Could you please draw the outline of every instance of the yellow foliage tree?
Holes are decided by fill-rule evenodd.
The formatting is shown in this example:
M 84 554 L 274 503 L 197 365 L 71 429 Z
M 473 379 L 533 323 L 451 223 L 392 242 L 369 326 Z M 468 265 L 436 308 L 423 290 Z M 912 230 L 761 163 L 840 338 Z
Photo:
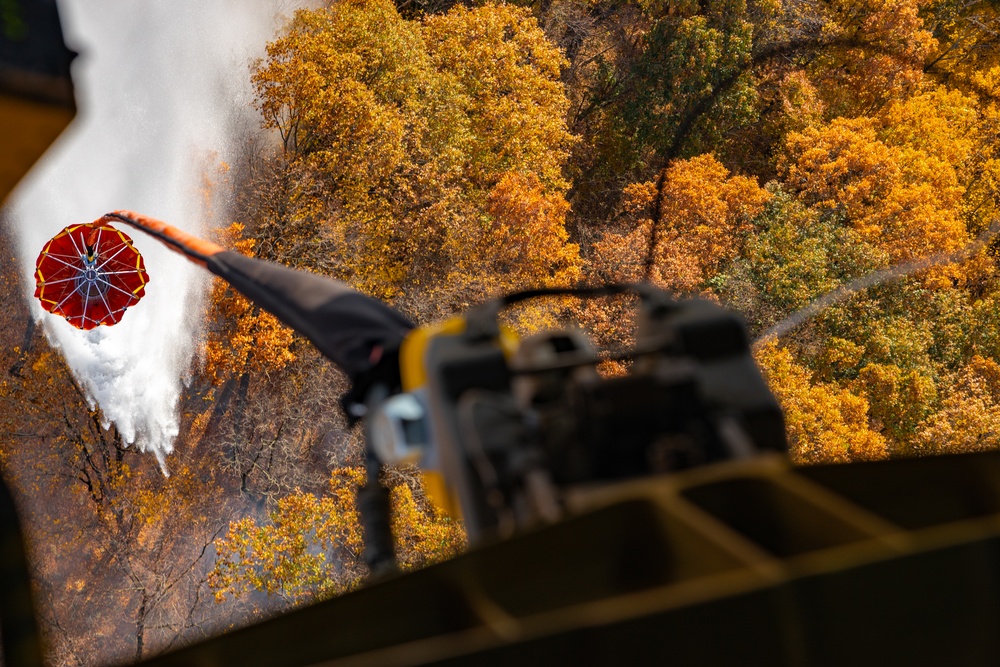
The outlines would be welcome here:
M 941 409 L 926 420 L 908 448 L 907 453 L 915 455 L 970 452 L 1000 449 L 1000 365 L 995 360 L 974 355 L 968 364 L 952 378 L 952 390 L 941 402 Z
M 277 130 L 284 141 L 288 187 L 276 208 L 278 221 L 290 236 L 306 235 L 275 260 L 334 273 L 370 294 L 390 300 L 419 319 L 450 311 L 487 290 L 571 281 L 579 261 L 565 231 L 567 183 L 562 172 L 573 138 L 566 128 L 567 98 L 558 77 L 565 62 L 526 9 L 494 3 L 471 9 L 460 6 L 421 22 L 403 20 L 389 0 L 348 0 L 320 10 L 298 12 L 286 35 L 270 45 L 253 78 L 266 126 Z M 506 269 L 504 279 L 487 289 L 495 269 Z M 526 237 L 536 242 L 529 252 L 522 243 Z
M 563 174 L 563 168 L 574 139 L 565 126 L 569 102 L 559 77 L 567 62 L 559 50 L 547 38 L 528 9 L 509 4 L 489 2 L 472 10 L 460 4 L 445 14 L 428 17 L 420 29 L 437 71 L 457 81 L 460 94 L 459 105 L 467 119 L 468 135 L 458 138 L 455 147 L 462 151 L 465 184 L 486 193 L 508 173 L 534 174 L 547 192 L 563 192 L 568 186 Z
M 363 469 L 339 469 L 331 475 L 329 493 L 321 497 L 299 491 L 280 499 L 269 517 L 269 523 L 260 526 L 251 516 L 231 523 L 227 535 L 216 542 L 216 563 L 208 578 L 219 602 L 228 594 L 239 596 L 255 590 L 278 596 L 291 603 L 326 598 L 354 587 L 361 581 L 363 573 L 359 568 L 362 544 L 355 499 L 356 488 L 365 482 Z
M 824 126 L 808 128 L 800 133 L 791 133 L 788 138 L 785 159 L 780 165 L 784 183 L 797 192 L 808 205 L 833 211 L 844 216 L 869 236 L 877 237 L 881 229 L 869 220 L 873 213 L 895 187 L 900 177 L 890 149 L 878 139 L 874 123 L 869 118 L 853 119 L 839 118 Z
M 855 393 L 865 397 L 869 405 L 869 414 L 872 426 L 889 438 L 895 447 L 901 447 L 910 440 L 918 426 L 931 411 L 938 396 L 934 380 L 914 370 L 905 371 L 897 366 L 888 364 L 869 364 L 861 368 L 857 378 L 852 384 Z
M 977 0 L 958 2 L 951 0 L 940 0 L 923 4 L 922 11 L 926 28 L 937 36 L 936 46 L 925 65 L 925 71 L 938 80 L 959 88 L 983 93 L 990 89 L 979 86 L 978 75 L 1000 64 L 1000 51 L 997 47 L 997 36 L 1000 29 L 1000 8 L 988 0 Z
M 885 458 L 888 454 L 886 439 L 868 426 L 869 403 L 865 398 L 833 385 L 817 382 L 809 371 L 796 363 L 790 351 L 771 341 L 756 347 L 755 357 L 784 411 L 792 461 L 798 464 L 837 463 Z
M 664 171 L 659 189 L 656 182 L 633 184 L 626 188 L 622 223 L 604 234 L 591 247 L 588 270 L 594 281 L 639 282 L 644 280 L 651 235 L 655 234 L 651 280 L 656 285 L 675 292 L 712 294 L 709 282 L 723 263 L 736 257 L 742 250 L 753 217 L 760 213 L 771 195 L 751 178 L 731 174 L 711 153 L 688 159 L 675 161 Z M 623 344 L 631 334 L 631 308 L 619 300 L 612 306 L 598 302 L 586 303 L 578 316 L 604 344 Z M 657 212 L 658 189 L 662 191 Z
M 989 68 L 971 70 L 971 77 L 981 99 L 978 109 L 979 119 L 976 136 L 972 138 L 974 146 L 966 171 L 968 180 L 964 206 L 964 212 L 971 228 L 977 231 L 986 230 L 1000 215 L 1000 144 L 990 139 L 1000 133 L 1000 64 Z
M 303 604 L 343 593 L 359 585 L 367 572 L 362 557 L 363 545 L 356 500 L 357 489 L 366 481 L 364 468 L 339 468 L 332 473 L 328 492 L 323 496 L 297 491 L 279 500 L 267 523 L 259 524 L 250 517 L 232 523 L 226 536 L 216 542 L 217 558 L 208 580 L 219 602 L 229 596 L 240 597 L 254 591 L 262 591 L 292 604 Z M 410 487 L 399 482 L 391 489 L 392 521 L 398 563 L 404 569 L 412 569 L 456 555 L 465 548 L 465 536 L 461 526 L 429 505 L 419 506 Z
M 876 0 L 862 4 L 849 0 L 829 0 L 801 7 L 790 17 L 801 31 L 828 45 L 809 65 L 809 71 L 817 88 L 826 100 L 828 108 L 837 115 L 853 116 L 871 114 L 886 101 L 903 96 L 923 81 L 925 61 L 939 45 L 919 15 L 924 3 L 919 0 Z
M 397 563 L 403 571 L 420 568 L 455 556 L 465 550 L 466 536 L 461 525 L 443 514 L 431 503 L 424 499 L 424 503 L 419 503 L 413 489 L 405 482 L 392 487 L 390 496 L 392 509 L 391 522 L 395 543 Z

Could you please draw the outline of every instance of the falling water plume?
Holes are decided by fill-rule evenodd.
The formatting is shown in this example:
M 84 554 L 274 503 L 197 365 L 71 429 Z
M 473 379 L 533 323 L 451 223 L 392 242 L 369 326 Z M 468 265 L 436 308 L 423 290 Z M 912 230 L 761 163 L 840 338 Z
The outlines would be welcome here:
M 68 224 L 88 222 L 111 210 L 126 208 L 145 212 L 202 235 L 214 224 L 199 186 L 213 155 L 225 161 L 235 129 L 253 123 L 249 66 L 294 7 L 278 0 L 170 0 L 124 3 L 111 0 L 66 0 L 59 4 L 68 46 L 80 53 L 73 70 L 79 109 L 77 119 L 14 194 L 6 214 L 17 236 L 21 267 L 30 291 L 34 289 L 33 271 L 35 259 L 46 240 Z M 129 311 L 118 325 L 83 332 L 46 313 L 31 299 L 34 316 L 43 320 L 49 341 L 60 350 L 93 404 L 100 407 L 108 427 L 113 423 L 127 443 L 154 454 L 166 473 L 165 456 L 171 452 L 180 427 L 179 404 L 184 378 L 190 368 L 206 279 L 199 269 L 152 240 L 136 236 L 133 242 L 145 258 L 150 277 L 146 298 Z

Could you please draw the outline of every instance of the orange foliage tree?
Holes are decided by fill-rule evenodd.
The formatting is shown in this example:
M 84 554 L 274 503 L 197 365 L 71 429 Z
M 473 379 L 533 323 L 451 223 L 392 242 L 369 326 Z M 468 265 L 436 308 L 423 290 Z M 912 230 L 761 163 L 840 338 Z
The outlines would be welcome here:
M 753 218 L 761 212 L 771 195 L 750 178 L 731 174 L 714 156 L 708 154 L 685 160 L 676 161 L 664 171 L 661 184 L 647 183 L 630 186 L 625 206 L 628 217 L 621 232 L 608 232 L 596 244 L 592 258 L 593 270 L 603 277 L 634 281 L 642 279 L 648 250 L 652 250 L 652 271 L 650 277 L 653 283 L 680 292 L 697 292 L 707 288 L 707 281 L 716 274 L 721 264 L 740 253 Z
M 216 317 L 217 325 L 206 332 L 202 348 L 206 374 L 217 384 L 246 373 L 249 369 L 279 371 L 295 360 L 296 356 L 291 347 L 294 340 L 293 332 L 269 313 L 261 310 L 222 281 L 217 278 L 212 285 L 209 308 Z M 244 226 L 234 222 L 226 231 L 222 240 L 224 245 L 249 256 L 255 256 L 256 240 L 243 238 Z
M 718 273 L 720 266 L 741 253 L 754 217 L 760 213 L 771 196 L 751 178 L 731 174 L 714 156 L 708 154 L 685 160 L 678 160 L 664 171 L 661 183 L 639 183 L 627 187 L 622 220 L 615 228 L 604 233 L 592 246 L 588 270 L 594 281 L 641 282 L 650 267 L 651 283 L 675 292 L 713 294 L 711 279 Z M 585 303 L 579 315 L 603 344 L 623 344 L 631 334 L 631 307 L 620 301 L 610 306 L 599 302 Z
M 940 252 L 954 251 L 971 241 L 960 207 L 965 190 L 962 171 L 972 152 L 976 115 L 971 101 L 960 94 L 935 91 L 891 104 L 876 118 L 836 119 L 829 124 L 789 135 L 781 170 L 784 182 L 808 204 L 840 215 L 867 240 L 884 249 L 892 261 L 904 261 Z

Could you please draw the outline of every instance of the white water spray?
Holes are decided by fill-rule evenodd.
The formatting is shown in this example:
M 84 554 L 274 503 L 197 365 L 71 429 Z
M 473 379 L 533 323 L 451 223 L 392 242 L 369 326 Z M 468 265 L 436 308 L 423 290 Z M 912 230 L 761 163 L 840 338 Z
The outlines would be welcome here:
M 225 161 L 233 128 L 252 121 L 252 98 L 248 67 L 297 3 L 277 0 L 146 0 L 138 3 L 115 0 L 64 0 L 59 4 L 68 46 L 80 53 L 73 70 L 79 111 L 73 125 L 14 194 L 9 212 L 18 241 L 22 269 L 30 289 L 34 290 L 34 262 L 45 241 L 69 224 L 89 222 L 114 209 L 131 209 L 162 219 L 193 234 L 204 234 L 211 225 L 200 184 L 213 155 Z M 155 455 L 163 468 L 179 431 L 178 407 L 184 377 L 192 362 L 200 299 L 208 279 L 202 270 L 141 234 L 126 229 L 144 257 L 150 280 L 144 299 L 126 313 L 120 324 L 84 332 L 43 311 L 32 297 L 35 316 L 42 319 L 51 342 L 60 348 L 75 376 L 109 422 L 113 422 L 127 442 Z

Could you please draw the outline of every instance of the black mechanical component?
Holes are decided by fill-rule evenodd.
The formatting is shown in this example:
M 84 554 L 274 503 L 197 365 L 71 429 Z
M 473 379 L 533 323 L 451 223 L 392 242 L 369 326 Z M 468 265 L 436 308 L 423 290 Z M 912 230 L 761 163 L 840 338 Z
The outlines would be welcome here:
M 458 501 L 471 540 L 558 518 L 564 492 L 571 486 L 679 470 L 719 461 L 750 456 L 760 450 L 785 450 L 783 414 L 752 359 L 745 327 L 739 317 L 705 300 L 678 301 L 651 286 L 613 286 L 586 290 L 547 290 L 518 293 L 486 304 L 467 314 L 462 332 L 433 334 L 421 351 L 426 377 L 426 398 L 430 429 L 442 472 Z M 585 298 L 625 293 L 639 295 L 639 324 L 635 348 L 610 357 L 632 360 L 628 375 L 603 379 L 594 369 L 603 359 L 578 332 L 547 332 L 525 340 L 510 359 L 505 353 L 497 317 L 505 306 L 538 296 L 569 295 Z

